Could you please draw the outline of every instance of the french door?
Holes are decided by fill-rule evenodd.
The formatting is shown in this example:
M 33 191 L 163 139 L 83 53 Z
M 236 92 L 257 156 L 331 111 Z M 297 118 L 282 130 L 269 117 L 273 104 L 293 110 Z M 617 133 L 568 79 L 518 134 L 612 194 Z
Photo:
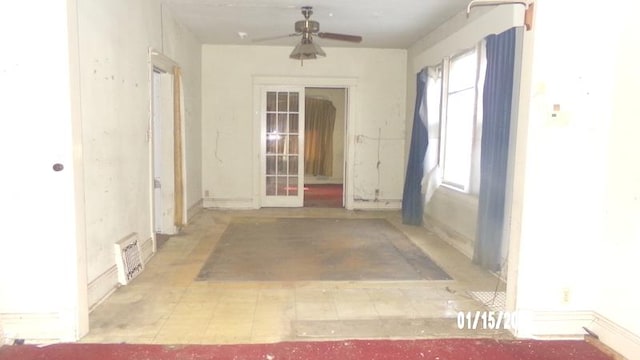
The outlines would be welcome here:
M 263 207 L 303 207 L 304 193 L 304 87 L 267 87 L 262 90 L 261 115 L 261 167 L 262 171 L 261 186 L 261 202 Z

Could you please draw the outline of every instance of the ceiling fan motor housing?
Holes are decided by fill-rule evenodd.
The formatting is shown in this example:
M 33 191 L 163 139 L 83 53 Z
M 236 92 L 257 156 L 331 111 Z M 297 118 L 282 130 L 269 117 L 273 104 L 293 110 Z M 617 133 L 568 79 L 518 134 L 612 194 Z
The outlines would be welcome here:
M 319 31 L 319 22 L 311 20 L 303 20 L 301 21 L 297 21 L 295 24 L 295 32 L 297 33 L 301 33 L 308 32 L 315 33 Z

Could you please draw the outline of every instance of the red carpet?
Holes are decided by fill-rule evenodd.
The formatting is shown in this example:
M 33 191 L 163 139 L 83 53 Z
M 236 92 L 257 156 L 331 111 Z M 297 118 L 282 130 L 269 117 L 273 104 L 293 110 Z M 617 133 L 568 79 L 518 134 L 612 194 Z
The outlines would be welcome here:
M 304 201 L 304 207 L 320 207 L 339 208 L 343 207 L 343 184 L 305 184 Z
M 347 360 L 407 360 L 411 359 L 452 360 L 531 360 L 535 359 L 556 360 L 578 359 L 583 360 L 607 360 L 611 359 L 585 341 L 500 341 L 488 339 L 446 339 L 441 340 L 389 341 L 368 341 L 300 342 L 260 345 L 199 345 L 179 346 L 112 344 L 59 344 L 39 348 L 35 346 L 7 346 L 0 348 L 0 360 L 77 360 L 114 360 L 118 359 L 137 360 L 203 360 L 207 359 L 226 360 L 330 360 L 334 359 Z

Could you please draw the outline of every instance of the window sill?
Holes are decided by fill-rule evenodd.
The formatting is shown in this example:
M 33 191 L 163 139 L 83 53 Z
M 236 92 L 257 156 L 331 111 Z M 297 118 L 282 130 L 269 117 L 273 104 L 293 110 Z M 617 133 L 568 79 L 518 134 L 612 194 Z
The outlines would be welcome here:
M 466 203 L 471 206 L 477 206 L 479 202 L 479 198 L 478 195 L 468 193 L 464 192 L 457 188 L 452 187 L 445 184 L 441 184 L 441 185 L 436 191 L 437 194 L 438 192 L 441 196 L 456 200 L 461 202 Z

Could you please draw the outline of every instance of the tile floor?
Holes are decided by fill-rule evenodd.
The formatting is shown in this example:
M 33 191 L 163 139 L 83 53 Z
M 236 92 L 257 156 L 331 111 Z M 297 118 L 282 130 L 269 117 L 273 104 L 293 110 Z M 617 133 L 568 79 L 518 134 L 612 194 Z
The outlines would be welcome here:
M 178 236 L 171 237 L 149 262 L 144 272 L 130 284 L 119 289 L 90 314 L 91 332 L 81 341 L 109 343 L 116 342 L 139 343 L 184 344 L 266 343 L 284 341 L 340 339 L 463 337 L 510 337 L 506 331 L 471 330 L 457 329 L 457 313 L 486 309 L 468 294 L 472 291 L 494 291 L 498 286 L 502 291 L 505 287 L 495 277 L 473 265 L 468 259 L 424 228 L 401 225 L 399 211 L 384 212 L 348 211 L 341 209 L 306 209 L 266 209 L 251 211 L 228 211 L 202 210 Z M 385 218 L 405 234 L 447 272 L 455 280 L 439 281 L 421 281 L 363 282 L 359 281 L 251 282 L 210 282 L 194 280 L 231 219 L 237 216 L 377 218 Z

